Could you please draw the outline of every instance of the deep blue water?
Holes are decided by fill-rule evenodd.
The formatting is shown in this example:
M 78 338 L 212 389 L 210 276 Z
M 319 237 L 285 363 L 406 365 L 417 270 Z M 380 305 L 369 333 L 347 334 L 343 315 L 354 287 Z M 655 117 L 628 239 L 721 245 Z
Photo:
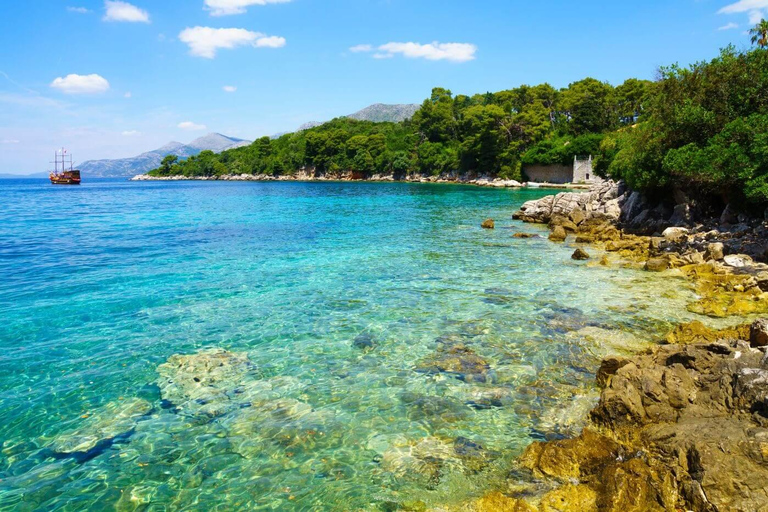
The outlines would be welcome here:
M 438 185 L 363 183 L 262 183 L 85 181 L 81 187 L 55 187 L 42 180 L 0 180 L 0 510 L 386 510 L 418 499 L 430 505 L 466 500 L 500 484 L 514 467 L 514 458 L 531 440 L 569 434 L 594 399 L 593 374 L 602 354 L 629 349 L 688 315 L 681 306 L 690 297 L 664 279 L 616 267 L 607 268 L 570 261 L 573 247 L 511 236 L 519 230 L 546 235 L 540 228 L 511 221 L 512 212 L 523 202 L 549 193 Z M 248 362 L 218 385 L 237 408 L 211 411 L 221 404 L 210 397 L 174 394 L 161 386 L 171 378 L 161 365 L 177 354 L 188 356 L 218 347 Z M 451 356 L 483 358 L 482 378 L 451 371 L 425 371 L 430 361 Z M 479 229 L 486 217 L 496 218 L 495 231 Z

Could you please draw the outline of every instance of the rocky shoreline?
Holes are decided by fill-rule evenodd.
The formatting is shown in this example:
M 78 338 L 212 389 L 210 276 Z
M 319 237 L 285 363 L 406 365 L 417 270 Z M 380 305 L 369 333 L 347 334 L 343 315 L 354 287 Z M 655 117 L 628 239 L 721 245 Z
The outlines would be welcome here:
M 351 173 L 343 173 L 328 175 L 318 175 L 308 172 L 302 172 L 291 175 L 282 175 L 278 176 L 266 175 L 235 174 L 216 176 L 205 176 L 193 177 L 180 175 L 176 176 L 156 177 L 145 174 L 135 176 L 129 181 L 222 181 L 245 182 L 273 182 L 277 181 L 298 182 L 322 182 L 326 181 L 359 182 L 396 182 L 419 183 L 458 184 L 498 188 L 542 188 L 587 190 L 591 185 L 578 183 L 566 184 L 557 184 L 526 182 L 521 182 L 514 180 L 506 180 L 483 175 L 449 173 L 435 176 L 431 175 L 408 175 L 401 178 L 396 178 L 392 175 L 375 175 L 364 178 L 357 178 Z
M 587 426 L 577 438 L 531 444 L 519 460 L 518 472 L 511 475 L 506 489 L 459 508 L 466 511 L 623 511 L 745 512 L 768 511 L 768 320 L 761 320 L 722 330 L 713 330 L 698 322 L 681 325 L 653 347 L 631 358 L 607 357 L 596 374 L 601 393 L 598 405 L 589 413 Z M 768 266 L 763 263 L 768 255 L 768 223 L 727 207 L 718 218 L 697 220 L 685 202 L 673 207 L 652 204 L 620 183 L 605 182 L 586 193 L 562 193 L 526 203 L 513 217 L 526 222 L 549 224 L 551 241 L 561 243 L 570 240 L 576 243 L 575 259 L 590 258 L 585 248 L 605 253 L 599 263 L 605 266 L 613 262 L 692 279 L 700 299 L 687 307 L 690 311 L 716 318 L 749 316 L 768 313 Z

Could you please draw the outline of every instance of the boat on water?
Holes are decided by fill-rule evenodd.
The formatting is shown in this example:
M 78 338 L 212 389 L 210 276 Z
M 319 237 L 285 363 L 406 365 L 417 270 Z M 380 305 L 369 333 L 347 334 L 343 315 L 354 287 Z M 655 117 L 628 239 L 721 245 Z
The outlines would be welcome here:
M 55 185 L 81 185 L 81 175 L 79 170 L 74 169 L 72 154 L 68 155 L 66 149 L 62 148 L 61 151 L 56 151 L 55 156 L 54 165 L 54 169 L 49 175 L 51 183 Z M 68 164 L 69 169 L 66 168 Z

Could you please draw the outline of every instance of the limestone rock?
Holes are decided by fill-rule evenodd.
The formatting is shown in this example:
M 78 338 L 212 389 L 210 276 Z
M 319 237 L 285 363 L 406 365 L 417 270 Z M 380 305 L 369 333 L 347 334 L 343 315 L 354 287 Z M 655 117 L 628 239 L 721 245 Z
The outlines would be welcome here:
M 519 233 L 515 233 L 512 238 L 523 239 L 539 238 L 539 235 L 530 233 L 525 233 L 521 232 Z
M 238 407 L 242 400 L 247 398 L 237 392 L 245 380 L 255 371 L 255 367 L 249 360 L 246 354 L 235 353 L 220 349 L 209 349 L 186 355 L 172 355 L 167 362 L 160 365 L 157 370 L 159 375 L 158 383 L 162 398 L 189 413 L 211 416 L 218 416 Z
M 494 229 L 495 227 L 495 223 L 493 219 L 487 219 L 482 223 L 481 227 L 484 229 Z
M 667 270 L 669 267 L 669 258 L 650 258 L 646 263 L 644 269 L 650 272 L 661 272 Z
M 581 435 L 577 438 L 547 443 L 534 443 L 528 447 L 520 459 L 521 466 L 533 471 L 534 475 L 552 477 L 565 481 L 591 474 L 598 468 L 616 459 L 620 453 L 620 447 L 616 442 L 589 429 L 584 429 Z
M 582 261 L 590 259 L 590 255 L 584 250 L 580 248 L 577 248 L 571 257 L 573 260 Z
M 719 242 L 715 243 L 710 243 L 707 247 L 705 255 L 705 260 L 713 260 L 718 261 L 723 260 L 724 256 L 724 244 Z
M 545 495 L 540 504 L 539 508 L 540 512 L 597 512 L 597 493 L 590 487 L 586 485 L 575 485 L 569 484 L 550 492 Z
M 578 226 L 586 219 L 586 215 L 582 209 L 578 208 L 571 212 L 569 217 L 572 222 Z
M 764 347 L 768 346 L 768 319 L 757 319 L 751 326 L 750 333 L 750 340 L 752 347 Z
M 565 229 L 561 226 L 556 226 L 552 231 L 549 236 L 549 240 L 557 242 L 562 242 L 566 240 L 567 236 Z
M 674 242 L 678 242 L 679 241 L 688 235 L 689 231 L 687 228 L 679 227 L 670 227 L 663 231 L 662 235 L 666 240 Z
M 725 264 L 731 267 L 738 268 L 742 268 L 750 266 L 754 263 L 750 256 L 742 254 L 733 254 L 733 255 L 724 256 L 723 260 Z

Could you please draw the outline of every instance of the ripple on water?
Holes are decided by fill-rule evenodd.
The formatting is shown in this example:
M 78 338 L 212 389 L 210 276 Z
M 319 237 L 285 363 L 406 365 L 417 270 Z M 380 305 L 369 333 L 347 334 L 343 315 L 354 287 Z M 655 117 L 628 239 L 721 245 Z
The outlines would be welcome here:
M 0 510 L 68 509 L 111 510 L 351 509 L 390 510 L 406 502 L 446 503 L 476 496 L 501 483 L 514 467 L 514 458 L 532 440 L 568 435 L 580 429 L 583 414 L 596 400 L 593 379 L 599 360 L 606 354 L 636 349 L 677 321 L 696 318 L 683 307 L 693 296 L 683 283 L 626 269 L 593 267 L 571 262 L 571 249 L 542 240 L 513 238 L 511 214 L 522 202 L 546 193 L 400 184 L 123 183 L 93 181 L 74 191 L 53 190 L 39 182 L 16 182 L 5 187 L 0 203 L 0 255 L 0 272 L 9 278 L 1 282 L 0 369 Z M 479 222 L 490 216 L 499 219 L 495 231 L 480 230 Z

